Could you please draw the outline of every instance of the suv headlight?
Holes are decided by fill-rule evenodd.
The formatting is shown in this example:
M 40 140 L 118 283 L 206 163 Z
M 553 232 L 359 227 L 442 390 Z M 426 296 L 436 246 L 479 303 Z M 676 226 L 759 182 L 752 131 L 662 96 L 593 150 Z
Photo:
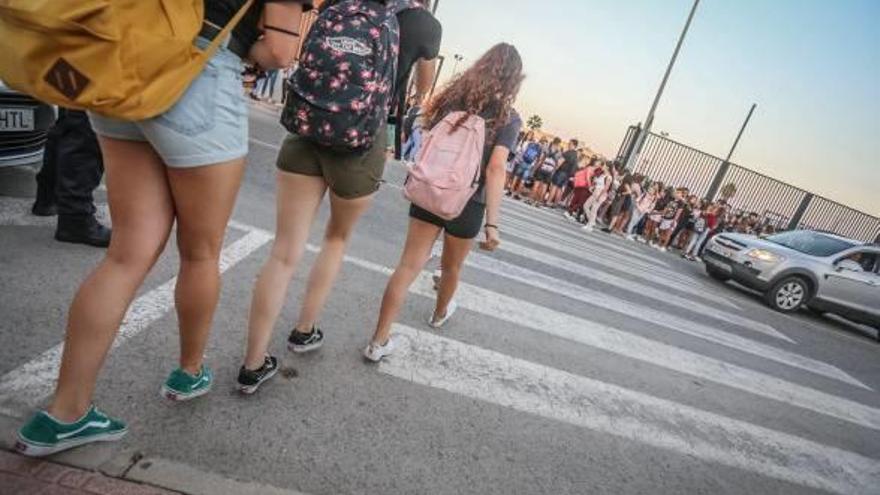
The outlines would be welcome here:
M 760 249 L 753 249 L 746 253 L 747 257 L 763 262 L 768 263 L 776 263 L 781 261 L 785 258 L 768 250 Z

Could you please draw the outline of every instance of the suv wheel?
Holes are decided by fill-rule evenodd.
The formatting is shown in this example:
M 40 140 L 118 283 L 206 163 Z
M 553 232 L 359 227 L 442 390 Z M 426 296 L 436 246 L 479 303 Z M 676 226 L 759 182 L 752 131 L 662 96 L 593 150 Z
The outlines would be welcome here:
M 793 312 L 801 308 L 808 301 L 810 294 L 810 290 L 806 281 L 799 277 L 794 276 L 785 278 L 777 282 L 769 289 L 765 295 L 766 301 L 771 308 L 781 312 Z
M 706 273 L 712 278 L 719 281 L 723 282 L 727 282 L 731 277 L 726 273 L 722 271 L 707 265 L 706 268 Z

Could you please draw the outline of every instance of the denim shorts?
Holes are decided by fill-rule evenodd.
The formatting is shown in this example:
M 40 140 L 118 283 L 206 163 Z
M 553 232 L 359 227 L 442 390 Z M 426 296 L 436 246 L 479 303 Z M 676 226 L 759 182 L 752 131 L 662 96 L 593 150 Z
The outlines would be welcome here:
M 523 161 L 518 161 L 514 170 L 514 175 L 526 181 L 529 177 L 529 173 L 532 165 Z
M 245 157 L 248 150 L 248 112 L 243 93 L 241 77 L 242 63 L 240 58 L 222 45 L 177 102 L 168 110 L 159 116 L 139 121 L 125 121 L 89 113 L 93 128 L 101 136 L 122 140 L 148 142 L 168 167 L 177 168 L 195 167 L 219 163 Z M 208 42 L 200 37 L 195 43 L 203 48 Z

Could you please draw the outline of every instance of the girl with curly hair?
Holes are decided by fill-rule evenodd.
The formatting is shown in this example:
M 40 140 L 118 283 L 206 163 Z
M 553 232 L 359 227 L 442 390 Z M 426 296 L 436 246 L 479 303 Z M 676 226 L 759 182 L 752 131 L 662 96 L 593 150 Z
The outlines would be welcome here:
M 521 57 L 513 45 L 502 43 L 493 47 L 472 66 L 446 86 L 429 104 L 425 114 L 426 129 L 432 128 L 452 112 L 466 112 L 457 125 L 461 125 L 471 115 L 481 116 L 486 121 L 486 138 L 482 161 L 483 169 L 479 187 L 458 218 L 447 221 L 415 205 L 411 205 L 407 239 L 397 267 L 386 288 L 373 338 L 364 351 L 364 355 L 368 360 L 376 362 L 392 352 L 394 343 L 390 336 L 391 325 L 396 320 L 410 286 L 416 279 L 431 256 L 432 246 L 440 234 L 444 232 L 438 293 L 434 311 L 429 320 L 430 326 L 438 328 L 445 324 L 457 309 L 453 297 L 458 284 L 460 271 L 476 237 L 483 231 L 486 239 L 479 244 L 482 249 L 493 251 L 500 243 L 498 223 L 505 179 L 505 166 L 510 150 L 514 149 L 522 123 L 512 106 L 519 92 L 523 78 Z

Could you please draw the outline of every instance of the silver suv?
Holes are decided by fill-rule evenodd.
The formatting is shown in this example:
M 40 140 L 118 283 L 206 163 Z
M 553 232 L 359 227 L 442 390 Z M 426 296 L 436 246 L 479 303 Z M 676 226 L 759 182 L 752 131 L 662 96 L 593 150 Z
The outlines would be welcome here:
M 853 240 L 831 234 L 805 230 L 785 232 L 761 238 L 750 235 L 727 233 L 717 235 L 710 240 L 704 252 L 707 273 L 712 277 L 724 281 L 731 279 L 764 293 L 766 302 L 775 310 L 792 313 L 805 305 L 816 312 L 831 312 L 857 322 L 880 327 L 880 245 L 865 245 Z

